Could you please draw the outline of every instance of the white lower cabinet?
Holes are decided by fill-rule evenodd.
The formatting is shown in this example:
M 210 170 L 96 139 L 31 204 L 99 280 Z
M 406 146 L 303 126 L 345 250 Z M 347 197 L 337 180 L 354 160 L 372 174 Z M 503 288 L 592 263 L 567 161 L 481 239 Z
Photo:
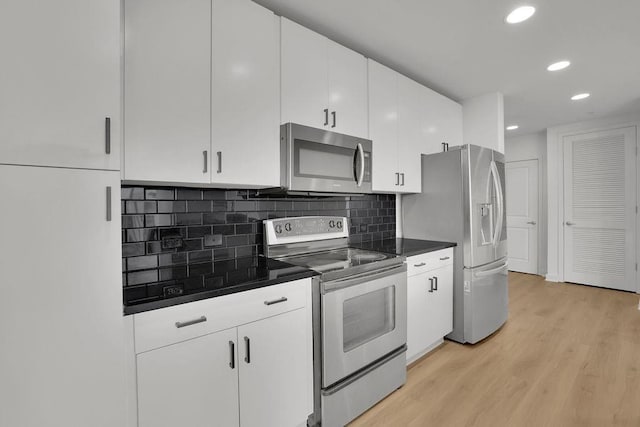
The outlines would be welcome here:
M 430 351 L 442 342 L 444 336 L 450 333 L 453 328 L 453 249 L 450 248 L 407 258 L 408 272 L 407 355 L 407 363 L 411 363 Z
M 187 426 L 194 427 L 217 425 L 224 426 L 238 426 L 238 394 L 237 363 L 230 347 L 236 343 L 236 327 L 140 354 L 137 358 L 138 398 L 139 427 Z
M 273 427 L 304 426 L 308 417 L 313 411 L 313 378 L 310 278 L 292 282 L 134 315 L 136 346 L 138 417 L 138 427 L 212 426 Z

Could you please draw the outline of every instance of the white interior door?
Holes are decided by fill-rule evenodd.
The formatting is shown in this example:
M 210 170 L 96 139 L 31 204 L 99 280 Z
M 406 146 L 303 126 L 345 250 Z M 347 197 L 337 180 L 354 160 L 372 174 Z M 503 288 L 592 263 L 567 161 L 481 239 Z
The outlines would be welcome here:
M 636 195 L 636 127 L 622 128 L 564 137 L 564 281 L 573 282 L 635 292 L 635 244 L 636 228 L 635 223 Z
M 538 274 L 538 160 L 534 160 L 507 162 L 506 167 L 506 198 L 507 220 L 508 250 L 509 270 L 534 274 Z

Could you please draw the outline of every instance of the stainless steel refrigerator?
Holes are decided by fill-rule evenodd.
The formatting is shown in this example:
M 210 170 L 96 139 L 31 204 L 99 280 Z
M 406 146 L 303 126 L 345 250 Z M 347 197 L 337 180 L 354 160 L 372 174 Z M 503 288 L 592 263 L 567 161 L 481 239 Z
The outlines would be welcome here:
M 473 145 L 464 145 L 445 152 L 422 156 L 422 193 L 402 197 L 402 229 L 403 237 L 457 242 L 454 252 L 454 330 L 447 338 L 463 343 L 476 343 L 490 335 L 504 324 L 508 315 L 507 254 L 505 199 L 505 170 L 504 155 L 493 150 Z

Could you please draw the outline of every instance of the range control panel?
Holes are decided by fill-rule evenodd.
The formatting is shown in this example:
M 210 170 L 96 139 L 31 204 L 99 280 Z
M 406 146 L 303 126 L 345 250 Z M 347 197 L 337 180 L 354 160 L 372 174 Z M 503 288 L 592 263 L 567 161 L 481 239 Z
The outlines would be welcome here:
M 300 241 L 305 241 L 306 237 L 311 238 L 311 240 L 348 237 L 348 225 L 346 217 L 321 216 L 310 216 L 308 217 L 296 217 L 277 219 L 264 221 L 265 231 L 265 235 L 273 244 L 282 239 L 289 241 L 293 240 Z

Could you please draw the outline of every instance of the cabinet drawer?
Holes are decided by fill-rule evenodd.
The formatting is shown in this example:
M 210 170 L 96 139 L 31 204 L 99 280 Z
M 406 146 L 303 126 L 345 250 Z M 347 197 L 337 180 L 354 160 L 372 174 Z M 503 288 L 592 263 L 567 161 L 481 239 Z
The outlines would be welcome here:
M 213 298 L 142 313 L 134 315 L 135 339 L 135 346 L 137 354 L 157 348 L 265 318 L 306 306 L 311 287 L 311 279 L 309 278 Z
M 407 272 L 408 276 L 411 276 L 448 265 L 453 264 L 453 247 L 441 250 L 427 253 L 409 257 L 407 259 Z

